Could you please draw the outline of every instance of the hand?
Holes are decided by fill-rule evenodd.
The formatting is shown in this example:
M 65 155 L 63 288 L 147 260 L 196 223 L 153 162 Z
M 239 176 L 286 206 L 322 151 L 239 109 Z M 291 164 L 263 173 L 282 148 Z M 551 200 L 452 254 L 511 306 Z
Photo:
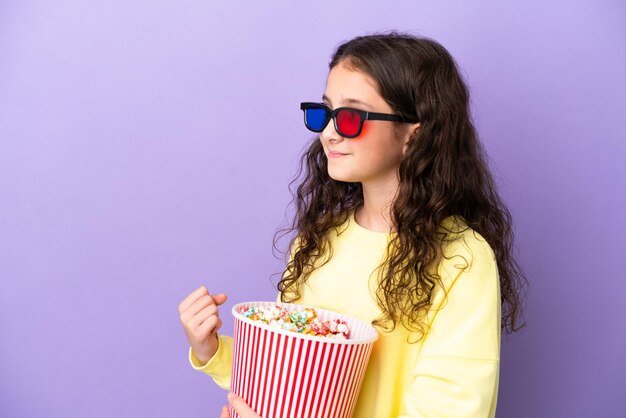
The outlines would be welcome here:
M 228 297 L 224 294 L 218 294 L 210 295 L 206 287 L 202 286 L 190 294 L 180 303 L 179 308 L 180 319 L 190 345 L 198 360 L 205 364 L 211 359 L 217 350 L 218 344 L 217 331 L 221 327 L 222 322 L 218 314 L 218 306 L 224 303 Z
M 256 414 L 245 402 L 242 398 L 238 396 L 231 392 L 228 395 L 228 399 L 230 404 L 237 412 L 241 418 L 261 418 L 260 415 Z M 224 406 L 221 411 L 220 418 L 230 418 L 229 410 L 227 406 Z

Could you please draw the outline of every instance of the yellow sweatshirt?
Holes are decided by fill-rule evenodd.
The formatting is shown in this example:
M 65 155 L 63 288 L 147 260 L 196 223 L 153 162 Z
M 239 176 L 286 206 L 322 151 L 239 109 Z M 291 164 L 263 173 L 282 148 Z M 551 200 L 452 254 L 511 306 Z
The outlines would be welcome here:
M 391 332 L 382 332 L 373 349 L 354 414 L 355 418 L 380 418 L 413 417 L 446 418 L 494 417 L 498 391 L 501 313 L 499 281 L 495 257 L 491 248 L 478 233 L 469 229 L 458 234 L 457 239 L 447 245 L 439 270 L 444 286 L 448 291 L 446 299 L 441 286 L 436 286 L 432 295 L 433 305 L 426 318 L 429 328 L 424 337 L 416 343 L 407 341 L 416 337 L 400 325 Z M 376 287 L 377 269 L 385 254 L 390 234 L 372 231 L 361 227 L 352 216 L 338 231 L 331 234 L 332 258 L 328 263 L 313 272 L 301 291 L 302 296 L 297 303 L 335 311 L 370 322 L 382 314 L 373 296 Z M 189 356 L 192 367 L 208 374 L 224 389 L 230 386 L 232 337 L 220 336 L 219 350 L 206 365 L 201 365 L 190 348 Z M 453 218 L 448 218 L 443 226 L 454 227 Z

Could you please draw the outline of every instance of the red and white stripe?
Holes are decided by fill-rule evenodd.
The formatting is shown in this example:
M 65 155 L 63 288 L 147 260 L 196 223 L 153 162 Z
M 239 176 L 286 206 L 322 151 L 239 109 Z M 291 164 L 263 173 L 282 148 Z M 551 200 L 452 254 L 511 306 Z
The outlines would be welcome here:
M 327 338 L 306 336 L 293 332 L 273 329 L 243 317 L 236 312 L 237 304 L 233 309 L 235 325 L 231 390 L 243 398 L 257 413 L 266 418 L 346 418 L 352 415 L 372 348 L 377 335 L 371 326 L 355 319 L 333 312 L 316 309 L 321 319 L 340 318 L 347 322 L 351 330 L 351 338 L 347 340 L 336 340 Z M 246 303 L 249 307 L 275 304 L 267 302 Z M 302 307 L 289 304 L 282 304 L 291 310 Z M 231 410 L 231 417 L 239 417 L 235 410 Z

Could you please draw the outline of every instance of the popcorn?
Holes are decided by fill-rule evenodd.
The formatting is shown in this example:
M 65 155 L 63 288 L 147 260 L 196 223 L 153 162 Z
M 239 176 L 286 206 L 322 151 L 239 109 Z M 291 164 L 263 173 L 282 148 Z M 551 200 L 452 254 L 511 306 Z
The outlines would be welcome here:
M 259 321 L 275 328 L 296 332 L 307 335 L 339 339 L 347 339 L 350 333 L 348 325 L 342 320 L 337 319 L 326 321 L 321 321 L 318 317 L 314 309 L 310 308 L 288 312 L 285 308 L 278 305 L 273 305 L 265 307 L 254 307 L 245 305 L 238 308 L 239 313 L 252 320 Z

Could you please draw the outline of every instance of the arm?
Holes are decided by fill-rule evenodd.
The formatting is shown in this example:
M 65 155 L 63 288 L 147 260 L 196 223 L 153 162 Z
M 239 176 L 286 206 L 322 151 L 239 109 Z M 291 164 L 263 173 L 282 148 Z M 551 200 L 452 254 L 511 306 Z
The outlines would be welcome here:
M 200 370 L 210 375 L 219 386 L 228 390 L 230 383 L 230 376 L 232 365 L 232 337 L 218 336 L 217 332 L 222 323 L 218 313 L 218 306 L 223 304 L 226 300 L 226 294 L 210 294 L 203 285 L 187 296 L 179 306 L 180 319 L 190 345 L 189 354 L 189 361 L 196 370 Z
M 219 340 L 219 345 L 217 350 L 213 356 L 206 363 L 202 363 L 196 356 L 192 348 L 189 349 L 189 361 L 194 369 L 205 373 L 211 377 L 217 385 L 224 389 L 229 389 L 231 381 L 232 361 L 232 347 L 233 341 L 232 337 L 220 335 L 218 338 Z
M 431 313 L 430 329 L 425 336 L 423 347 L 415 364 L 413 378 L 404 399 L 406 417 L 436 417 L 440 418 L 491 417 L 495 416 L 499 370 L 500 332 L 500 318 L 501 314 L 499 280 L 495 258 L 491 249 L 481 237 L 469 231 L 462 243 L 457 243 L 450 249 L 455 257 L 444 259 L 439 270 L 444 285 L 448 290 L 447 299 L 439 287 L 433 299 L 435 310 Z

